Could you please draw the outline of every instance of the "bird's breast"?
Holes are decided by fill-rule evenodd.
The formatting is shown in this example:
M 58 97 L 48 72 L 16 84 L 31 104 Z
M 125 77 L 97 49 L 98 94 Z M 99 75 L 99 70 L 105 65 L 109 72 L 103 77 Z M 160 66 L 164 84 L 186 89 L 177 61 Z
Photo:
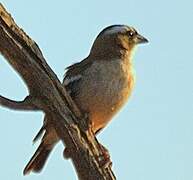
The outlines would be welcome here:
M 82 80 L 80 84 L 79 91 L 77 99 L 77 104 L 79 104 L 80 108 L 88 112 L 92 122 L 94 131 L 104 127 L 111 119 L 116 112 L 124 105 L 130 95 L 133 88 L 134 82 L 134 76 L 132 66 L 128 61 L 118 60 L 113 60 L 109 61 L 99 62 L 94 62 L 88 69 L 82 77 Z

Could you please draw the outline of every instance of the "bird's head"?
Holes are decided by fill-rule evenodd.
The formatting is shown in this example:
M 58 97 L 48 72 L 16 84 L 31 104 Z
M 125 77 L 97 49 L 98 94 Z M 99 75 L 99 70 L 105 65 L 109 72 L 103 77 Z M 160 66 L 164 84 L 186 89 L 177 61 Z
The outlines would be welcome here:
M 133 52 L 132 51 L 136 45 L 143 43 L 147 43 L 148 41 L 146 38 L 141 35 L 132 27 L 131 27 L 124 25 L 112 25 L 102 30 L 99 34 L 95 40 L 91 50 L 91 54 L 100 55 L 112 56 L 124 51 L 131 52 Z

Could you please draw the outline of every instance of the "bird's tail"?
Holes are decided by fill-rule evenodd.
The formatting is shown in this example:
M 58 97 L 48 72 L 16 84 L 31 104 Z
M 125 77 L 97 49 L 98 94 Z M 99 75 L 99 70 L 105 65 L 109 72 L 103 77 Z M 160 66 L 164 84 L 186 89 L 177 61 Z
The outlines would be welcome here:
M 59 140 L 54 128 L 51 127 L 45 123 L 46 125 L 43 126 L 38 133 L 34 139 L 33 142 L 37 141 L 42 135 L 44 136 L 43 137 L 40 144 L 38 148 L 32 157 L 29 162 L 26 166 L 23 172 L 24 175 L 28 174 L 31 172 L 36 172 L 36 173 L 40 172 L 43 168 L 49 155 L 56 144 Z M 44 135 L 42 134 L 44 133 Z
M 31 172 L 40 172 L 44 166 L 49 155 L 53 148 L 54 147 L 49 147 L 49 148 L 45 146 L 44 142 L 41 142 L 41 143 L 35 153 L 32 157 L 29 162 L 26 166 L 23 172 L 24 175 L 29 174 Z

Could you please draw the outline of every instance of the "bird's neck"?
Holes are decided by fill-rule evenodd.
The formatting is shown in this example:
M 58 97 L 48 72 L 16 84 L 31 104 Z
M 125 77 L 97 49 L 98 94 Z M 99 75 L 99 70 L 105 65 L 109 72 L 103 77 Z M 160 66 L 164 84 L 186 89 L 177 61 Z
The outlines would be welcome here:
M 107 60 L 117 59 L 121 59 L 125 61 L 129 61 L 129 63 L 132 63 L 134 47 L 128 50 L 129 49 L 125 49 L 121 47 L 117 47 L 105 48 L 100 47 L 97 49 L 92 49 L 89 56 L 93 58 L 90 59 L 105 60 L 109 61 Z
M 134 48 L 128 51 L 129 50 L 122 50 L 121 53 L 120 59 L 123 59 L 121 60 L 126 61 L 130 64 L 132 64 L 134 52 L 136 50 Z

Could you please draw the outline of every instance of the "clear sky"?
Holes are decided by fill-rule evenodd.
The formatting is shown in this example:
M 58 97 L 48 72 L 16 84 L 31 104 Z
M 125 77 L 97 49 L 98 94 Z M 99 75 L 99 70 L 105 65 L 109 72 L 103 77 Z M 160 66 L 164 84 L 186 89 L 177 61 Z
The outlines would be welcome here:
M 153 0 L 139 1 L 123 0 L 115 1 L 103 0 L 92 1 L 88 0 L 56 1 L 35 0 L 31 1 L 22 0 L 18 1 L 8 0 L 0 1 L 5 5 L 16 21 L 40 46 L 49 64 L 54 70 L 60 79 L 62 79 L 65 67 L 86 57 L 93 41 L 97 34 L 105 27 L 112 24 L 125 24 L 134 26 L 142 34 L 149 39 L 150 43 L 145 45 L 141 45 L 136 52 L 134 59 L 137 80 L 133 94 L 128 103 L 99 136 L 100 141 L 109 149 L 113 163 L 113 167 L 118 180 L 193 180 L 193 174 L 193 50 L 193 0 L 163 0 L 157 1 Z M 70 161 L 63 160 L 62 156 L 63 146 L 61 142 L 54 150 L 41 174 L 34 174 L 24 177 L 22 173 L 24 167 L 36 149 L 38 144 L 32 145 L 32 140 L 42 124 L 43 114 L 39 112 L 34 113 L 13 111 L 0 107 L 0 140 L 1 144 L 0 153 L 0 180 L 31 180 L 76 179 L 75 173 Z M 27 90 L 25 85 L 19 77 L 1 56 L 0 59 L 0 94 L 16 100 L 22 100 L 27 94 Z

